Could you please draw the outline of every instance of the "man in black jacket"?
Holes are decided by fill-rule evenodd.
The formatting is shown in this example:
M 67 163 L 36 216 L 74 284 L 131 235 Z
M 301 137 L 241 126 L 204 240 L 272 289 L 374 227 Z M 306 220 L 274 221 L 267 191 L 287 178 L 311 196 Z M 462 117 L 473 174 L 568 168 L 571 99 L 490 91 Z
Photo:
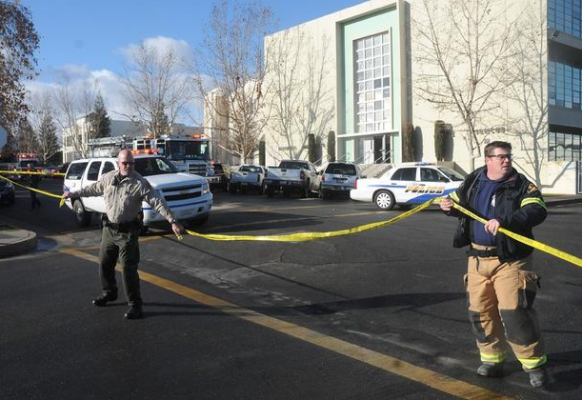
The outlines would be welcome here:
M 547 361 L 535 311 L 532 307 L 540 278 L 532 269 L 532 248 L 508 237 L 497 230 L 502 227 L 533 239 L 532 228 L 545 220 L 547 214 L 545 204 L 538 188 L 512 167 L 511 143 L 496 141 L 485 146 L 485 166 L 470 174 L 459 188 L 440 204 L 442 210 L 448 214 L 459 218 L 459 224 L 454 240 L 454 247 L 463 247 L 470 244 L 468 270 L 465 280 L 469 303 L 469 317 L 481 356 L 481 364 L 476 373 L 488 377 L 502 376 L 508 344 L 529 376 L 530 384 L 535 387 L 546 385 L 548 378 L 544 367 Z M 468 217 L 453 208 L 453 201 L 483 217 L 487 222 L 483 224 Z

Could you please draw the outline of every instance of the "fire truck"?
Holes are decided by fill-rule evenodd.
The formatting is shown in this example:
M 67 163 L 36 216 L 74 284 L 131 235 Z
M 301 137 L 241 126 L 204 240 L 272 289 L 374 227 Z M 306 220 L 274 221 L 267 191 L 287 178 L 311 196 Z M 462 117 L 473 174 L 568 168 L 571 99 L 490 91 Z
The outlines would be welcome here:
M 210 139 L 204 134 L 197 133 L 190 135 L 163 135 L 158 138 L 152 138 L 151 136 L 131 137 L 133 138 L 123 136 L 94 139 L 89 140 L 89 147 L 91 156 L 95 157 L 116 156 L 120 149 L 125 148 L 133 149 L 134 154 L 157 154 L 165 157 L 174 164 L 179 171 L 194 174 L 205 177 L 210 184 L 220 183 L 221 176 L 216 176 L 214 170 L 210 157 L 211 152 Z
M 16 169 L 17 171 L 38 172 L 43 172 L 42 167 L 39 166 L 39 159 L 37 154 L 33 153 L 17 153 L 17 162 Z M 24 174 L 19 176 L 20 179 L 27 179 L 30 177 Z

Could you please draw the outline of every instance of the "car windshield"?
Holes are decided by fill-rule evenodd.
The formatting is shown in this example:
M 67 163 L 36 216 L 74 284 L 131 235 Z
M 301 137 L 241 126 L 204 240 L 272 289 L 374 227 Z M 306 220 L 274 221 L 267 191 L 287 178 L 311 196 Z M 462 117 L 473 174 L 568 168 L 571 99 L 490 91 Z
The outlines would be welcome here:
M 260 173 L 260 167 L 252 166 L 242 166 L 240 169 L 241 172 L 245 172 Z
M 307 165 L 305 163 L 288 161 L 283 161 L 279 166 L 279 168 L 286 169 L 303 169 L 303 168 L 307 169 Z
M 454 170 L 447 167 L 439 167 L 439 170 L 449 178 L 453 181 L 463 181 L 465 178 L 462 174 Z
M 135 158 L 135 171 L 144 176 L 148 176 L 164 174 L 177 172 L 175 166 L 164 158 L 160 157 L 150 157 L 146 158 Z
M 329 164 L 326 170 L 326 173 L 334 174 L 351 175 L 356 175 L 356 169 L 354 165 L 346 164 Z

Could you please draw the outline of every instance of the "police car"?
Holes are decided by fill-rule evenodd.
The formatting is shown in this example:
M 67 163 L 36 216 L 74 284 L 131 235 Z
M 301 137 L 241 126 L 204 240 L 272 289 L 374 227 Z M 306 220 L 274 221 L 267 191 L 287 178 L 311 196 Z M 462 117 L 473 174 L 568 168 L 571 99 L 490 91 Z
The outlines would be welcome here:
M 390 210 L 397 204 L 401 206 L 420 204 L 437 197 L 445 196 L 458 188 L 464 179 L 463 175 L 458 172 L 447 167 L 426 163 L 403 163 L 392 168 L 379 178 L 357 179 L 355 188 L 350 191 L 350 197 L 354 200 L 368 202 L 374 202 L 381 210 Z

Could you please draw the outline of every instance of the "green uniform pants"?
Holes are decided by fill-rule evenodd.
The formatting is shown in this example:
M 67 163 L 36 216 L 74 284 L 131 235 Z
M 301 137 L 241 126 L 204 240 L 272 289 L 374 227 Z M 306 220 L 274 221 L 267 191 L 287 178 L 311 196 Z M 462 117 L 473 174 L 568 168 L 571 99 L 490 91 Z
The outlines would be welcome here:
M 115 267 L 118 261 L 121 266 L 124 289 L 129 305 L 141 304 L 140 283 L 139 284 L 138 265 L 140 260 L 139 245 L 138 239 L 139 235 L 139 228 L 133 228 L 126 232 L 119 232 L 119 230 L 105 225 L 102 230 L 102 237 L 100 249 L 100 275 L 102 290 L 106 293 L 110 293 L 117 292 L 117 286 L 115 274 Z
M 500 363 L 505 360 L 508 344 L 525 370 L 541 367 L 547 361 L 536 315 L 533 304 L 540 278 L 532 269 L 532 256 L 516 261 L 501 263 L 497 257 L 482 257 L 470 256 L 468 263 L 468 272 L 465 279 L 469 302 L 469 316 L 473 332 L 475 334 L 482 362 L 493 363 Z M 482 246 L 472 245 L 479 250 L 487 250 L 492 249 Z

